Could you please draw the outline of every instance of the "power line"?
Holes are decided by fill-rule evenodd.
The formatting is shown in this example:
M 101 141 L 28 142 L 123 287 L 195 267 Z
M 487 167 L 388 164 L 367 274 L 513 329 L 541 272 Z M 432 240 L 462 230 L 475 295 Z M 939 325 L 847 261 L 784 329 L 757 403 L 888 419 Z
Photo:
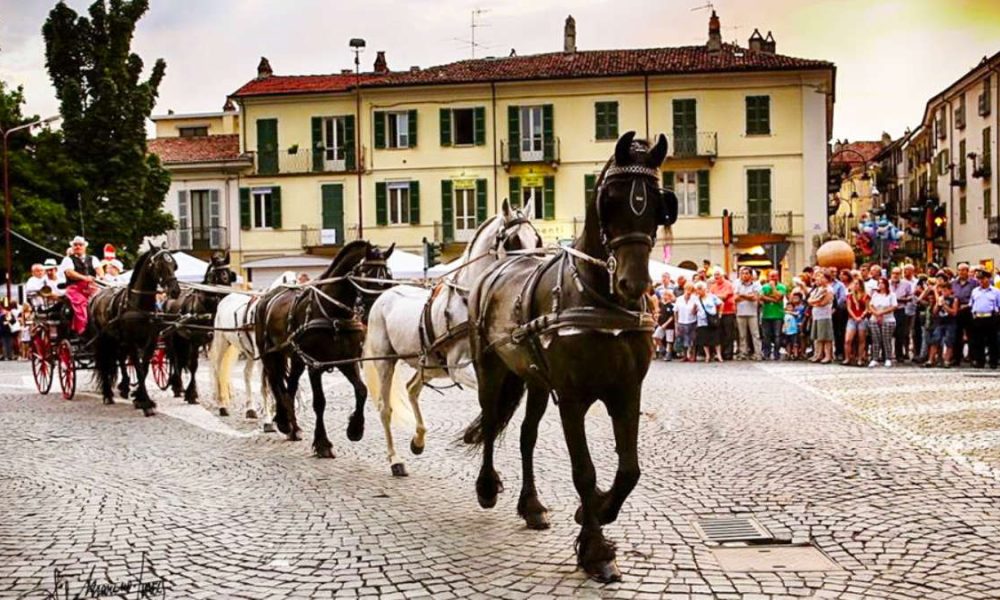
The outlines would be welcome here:
M 64 257 L 64 253 L 56 252 L 35 242 L 34 241 L 11 229 L 11 235 L 12 235 L 29 244 L 36 248 L 46 252 L 52 255 L 60 258 Z

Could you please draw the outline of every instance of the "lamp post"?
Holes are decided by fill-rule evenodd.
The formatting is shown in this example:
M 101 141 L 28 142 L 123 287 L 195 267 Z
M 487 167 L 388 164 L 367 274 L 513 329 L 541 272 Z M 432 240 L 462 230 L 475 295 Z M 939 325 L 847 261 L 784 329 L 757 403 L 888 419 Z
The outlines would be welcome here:
M 5 265 L 6 295 L 9 301 L 12 293 L 12 280 L 11 217 L 12 206 L 10 194 L 9 181 L 8 140 L 9 135 L 18 131 L 29 129 L 33 127 L 51 123 L 59 119 L 59 114 L 47 118 L 20 125 L 3 131 L 3 140 L 2 144 L 3 160 L 4 223 L 5 253 Z
M 348 43 L 355 55 L 354 59 L 356 80 L 355 90 L 356 94 L 356 119 L 357 121 L 355 129 L 356 137 L 356 147 L 355 151 L 356 157 L 357 180 L 358 190 L 358 238 L 363 239 L 363 198 L 362 185 L 363 163 L 361 140 L 361 98 L 360 85 L 361 81 L 360 74 L 360 52 L 365 48 L 366 44 L 365 40 L 360 38 L 352 38 Z

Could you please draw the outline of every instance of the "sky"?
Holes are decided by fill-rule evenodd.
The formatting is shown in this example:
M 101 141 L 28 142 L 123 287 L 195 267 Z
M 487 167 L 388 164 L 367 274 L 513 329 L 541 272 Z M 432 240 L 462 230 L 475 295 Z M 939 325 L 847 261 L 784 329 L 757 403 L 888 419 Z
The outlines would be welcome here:
M 440 64 L 471 57 L 470 24 L 474 8 L 484 9 L 476 33 L 476 56 L 506 56 L 513 47 L 519 55 L 562 50 L 563 22 L 569 13 L 576 19 L 578 49 L 632 48 L 702 44 L 707 39 L 709 0 L 374 0 L 150 0 L 151 8 L 139 24 L 132 47 L 150 67 L 157 57 L 166 59 L 167 69 L 155 113 L 220 111 L 227 95 L 252 78 L 261 55 L 268 57 L 276 74 L 332 73 L 354 66 L 347 40 L 358 36 L 368 41 L 361 65 L 370 69 L 377 50 L 385 50 L 391 70 Z M 1000 0 L 715 0 L 711 3 L 721 18 L 723 39 L 744 45 L 755 28 L 773 32 L 779 54 L 832 61 L 837 67 L 834 139 L 878 139 L 884 130 L 896 137 L 920 122 L 926 102 L 985 57 L 1000 51 Z M 28 113 L 46 117 L 59 111 L 45 68 L 41 27 L 54 2 L 47 0 L 0 0 L 0 79 L 25 88 Z M 93 0 L 67 0 L 76 11 L 84 13 Z

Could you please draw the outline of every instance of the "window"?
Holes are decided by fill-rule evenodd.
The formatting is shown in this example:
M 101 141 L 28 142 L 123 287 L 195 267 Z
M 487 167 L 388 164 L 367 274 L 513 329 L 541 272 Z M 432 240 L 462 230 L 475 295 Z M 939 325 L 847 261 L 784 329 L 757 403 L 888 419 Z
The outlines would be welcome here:
M 616 140 L 618 137 L 618 102 L 613 101 L 595 103 L 595 140 Z
M 407 148 L 410 146 L 409 133 L 409 114 L 405 112 L 392 112 L 386 113 L 386 132 L 387 130 L 386 145 L 389 148 Z
M 959 218 L 960 224 L 967 224 L 967 197 L 964 192 L 960 195 L 959 202 Z
M 746 171 L 747 177 L 747 190 L 748 212 L 747 229 L 749 233 L 770 233 L 771 229 L 771 169 L 749 169 Z
M 338 170 L 343 170 L 344 165 L 346 145 L 345 126 L 344 119 L 336 117 L 328 117 L 323 119 L 323 158 L 325 169 L 329 171 Z
M 179 136 L 184 138 L 191 137 L 206 137 L 208 134 L 208 126 L 190 126 L 186 127 L 178 127 Z
M 698 155 L 697 134 L 697 101 L 693 99 L 676 99 L 672 100 L 673 114 L 674 157 L 691 157 Z
M 984 189 L 983 207 L 983 211 L 984 219 L 989 220 L 992 216 L 991 194 L 989 188 Z
M 408 182 L 400 182 L 387 184 L 388 196 L 388 224 L 406 224 L 410 223 L 410 186 Z
M 746 96 L 746 135 L 770 135 L 770 96 Z
M 471 238 L 471 232 L 476 229 L 477 225 L 476 212 L 476 190 L 473 188 L 455 189 L 454 194 L 455 227 L 458 240 L 464 241 Z
M 988 179 L 991 173 L 992 164 L 991 147 L 991 127 L 984 127 L 982 134 L 982 138 L 981 167 L 984 177 Z
M 253 227 L 258 229 L 269 228 L 273 227 L 273 196 L 271 188 L 260 188 L 252 190 L 253 206 Z
M 698 216 L 698 184 L 697 171 L 675 172 L 674 192 L 678 199 L 678 216 Z
M 984 80 L 983 85 L 983 90 L 978 99 L 978 114 L 981 116 L 988 116 L 991 112 L 992 99 L 991 98 L 991 77 L 987 76 Z
M 538 219 L 544 219 L 543 187 L 540 185 L 531 185 L 522 187 L 521 199 L 520 206 L 526 206 L 529 201 L 534 201 L 534 214 L 531 218 Z
M 965 94 L 961 93 L 958 100 L 958 105 L 955 109 L 954 120 L 955 127 L 959 129 L 964 129 L 966 125 L 965 112 L 965 108 L 966 104 L 965 99 Z
M 452 134 L 452 138 L 454 145 L 473 145 L 476 143 L 475 134 L 475 111 L 471 108 L 466 109 L 453 109 L 451 112 Z
M 533 160 L 541 160 L 543 156 L 543 113 L 542 106 L 525 106 L 520 108 L 520 149 L 521 159 L 526 161 Z

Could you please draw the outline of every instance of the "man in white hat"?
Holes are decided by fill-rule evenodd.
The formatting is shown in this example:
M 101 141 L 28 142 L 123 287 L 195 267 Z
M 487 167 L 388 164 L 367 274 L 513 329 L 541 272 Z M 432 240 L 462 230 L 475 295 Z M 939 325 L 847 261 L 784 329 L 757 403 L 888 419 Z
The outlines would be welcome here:
M 37 263 L 32 265 L 31 270 L 32 275 L 25 283 L 24 288 L 27 301 L 36 309 L 43 308 L 46 304 L 45 296 L 51 296 L 62 295 L 62 291 L 57 287 L 61 280 L 58 275 L 58 265 L 54 258 L 45 259 L 44 264 Z
M 67 282 L 66 295 L 74 309 L 74 316 L 72 328 L 75 333 L 82 334 L 86 329 L 88 318 L 88 305 L 89 299 L 96 291 L 95 280 L 103 276 L 103 271 L 97 259 L 87 253 L 88 242 L 81 236 L 76 236 L 71 243 L 71 253 L 63 261 L 61 267 Z

